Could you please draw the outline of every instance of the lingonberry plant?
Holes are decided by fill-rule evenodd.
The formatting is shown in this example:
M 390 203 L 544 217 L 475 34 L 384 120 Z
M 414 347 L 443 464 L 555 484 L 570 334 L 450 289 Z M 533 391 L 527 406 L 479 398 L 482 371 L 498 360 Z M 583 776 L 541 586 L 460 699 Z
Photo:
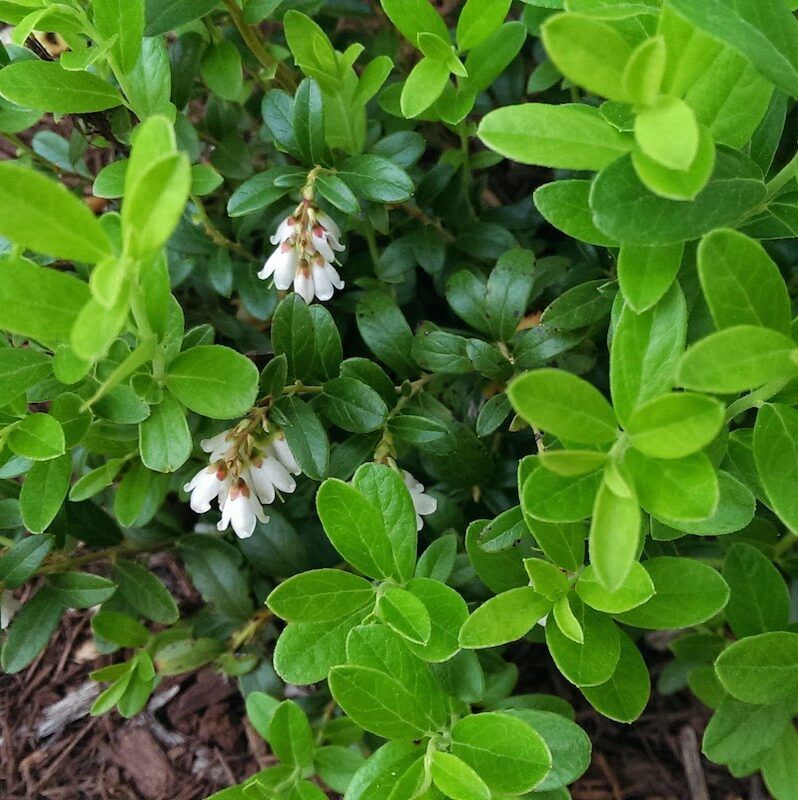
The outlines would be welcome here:
M 798 529 L 798 348 L 793 313 L 798 225 L 794 102 L 798 94 L 798 25 L 789 0 L 476 0 L 434 6 L 427 0 L 1 0 L 11 39 L 0 51 L 0 130 L 16 157 L 0 162 L 0 498 L 3 670 L 17 674 L 40 654 L 67 608 L 89 608 L 96 646 L 112 660 L 92 675 L 103 686 L 91 713 L 138 714 L 164 677 L 211 665 L 239 682 L 250 720 L 280 762 L 213 796 L 219 800 L 311 800 L 337 794 L 349 800 L 485 800 L 516 797 L 562 800 L 590 762 L 591 743 L 564 699 L 537 692 L 529 666 L 551 663 L 600 714 L 624 724 L 635 721 L 649 700 L 646 632 L 665 631 L 673 657 L 658 681 L 664 693 L 688 688 L 714 712 L 703 738 L 704 754 L 740 776 L 760 771 L 776 800 L 798 798 L 798 644 L 794 546 Z M 173 551 L 207 606 L 186 615 L 147 561 L 154 551 Z

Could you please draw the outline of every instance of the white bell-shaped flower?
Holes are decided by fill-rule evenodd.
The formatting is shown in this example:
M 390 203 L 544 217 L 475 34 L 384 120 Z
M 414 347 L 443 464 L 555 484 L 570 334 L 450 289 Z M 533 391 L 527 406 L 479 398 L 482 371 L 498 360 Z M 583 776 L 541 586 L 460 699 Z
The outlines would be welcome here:
M 423 526 L 423 517 L 434 513 L 437 509 L 437 500 L 430 495 L 426 494 L 424 485 L 417 481 L 413 475 L 406 470 L 402 470 L 404 482 L 410 493 L 416 514 L 416 520 L 417 530 L 421 530 Z
M 296 482 L 291 475 L 299 475 L 301 471 L 285 439 L 280 435 L 262 449 L 261 454 L 252 460 L 249 466 L 249 471 L 256 494 L 264 505 L 269 504 L 274 501 L 277 491 L 285 493 L 293 493 L 296 488 Z
M 227 429 L 209 438 L 201 440 L 200 445 L 203 450 L 209 454 L 209 461 L 213 462 L 222 460 L 234 443 L 235 433 L 233 429 Z
M 15 598 L 11 590 L 4 590 L 0 592 L 0 630 L 6 629 L 10 624 L 18 610 L 22 607 L 22 603 Z
M 268 518 L 264 513 L 260 502 L 251 490 L 244 477 L 239 477 L 232 485 L 228 494 L 221 507 L 222 517 L 217 526 L 218 531 L 224 531 L 231 525 L 235 533 L 240 539 L 249 538 L 253 533 L 258 520 L 263 523 L 268 522 Z
M 222 506 L 231 486 L 231 480 L 226 467 L 220 460 L 201 470 L 182 488 L 190 494 L 190 507 L 197 513 L 204 513 L 209 511 L 213 500 L 217 500 Z

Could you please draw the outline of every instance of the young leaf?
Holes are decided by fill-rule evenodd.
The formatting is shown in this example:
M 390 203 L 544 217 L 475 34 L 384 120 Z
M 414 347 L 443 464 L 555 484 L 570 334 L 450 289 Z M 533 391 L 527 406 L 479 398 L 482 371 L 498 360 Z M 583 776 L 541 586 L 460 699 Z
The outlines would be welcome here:
M 18 455 L 36 461 L 48 460 L 63 454 L 65 450 L 65 439 L 63 429 L 59 423 L 52 415 L 43 413 L 34 413 L 23 418 L 11 431 L 8 437 L 8 447 Z
M 379 596 L 376 607 L 376 615 L 388 627 L 412 643 L 423 645 L 429 642 L 431 634 L 431 626 L 430 617 L 426 607 L 421 601 L 410 592 L 397 587 L 389 587 Z
M 511 384 L 508 394 L 515 410 L 530 423 L 556 436 L 586 444 L 601 444 L 613 441 L 617 433 L 617 425 L 612 408 L 598 390 L 579 377 L 561 370 L 543 369 L 526 373 Z
M 604 588 L 610 592 L 618 591 L 625 583 L 636 560 L 639 548 L 641 520 L 640 508 L 636 498 L 618 495 L 603 481 L 596 496 L 589 536 L 589 549 L 590 561 L 597 577 Z
M 353 613 L 375 599 L 374 589 L 368 581 L 353 574 L 333 569 L 320 569 L 306 572 L 293 576 L 277 586 L 267 598 L 267 604 L 274 613 L 288 621 L 331 621 Z
M 0 165 L 0 233 L 12 241 L 29 249 L 62 259 L 96 263 L 112 253 L 111 244 L 105 231 L 86 205 L 60 184 L 31 169 L 14 162 L 6 161 Z M 0 76 L 6 74 L 10 67 L 0 70 Z M 19 67 L 33 62 L 19 62 Z
M 303 770 L 312 766 L 315 750 L 315 743 L 308 719 L 300 707 L 290 700 L 286 700 L 274 710 L 269 726 L 269 743 L 274 753 L 282 763 Z
M 481 648 L 492 647 L 514 641 L 522 637 L 542 618 L 551 610 L 552 602 L 529 587 L 519 587 L 503 592 L 490 599 L 474 611 L 460 630 L 459 638 L 460 646 L 466 648 Z

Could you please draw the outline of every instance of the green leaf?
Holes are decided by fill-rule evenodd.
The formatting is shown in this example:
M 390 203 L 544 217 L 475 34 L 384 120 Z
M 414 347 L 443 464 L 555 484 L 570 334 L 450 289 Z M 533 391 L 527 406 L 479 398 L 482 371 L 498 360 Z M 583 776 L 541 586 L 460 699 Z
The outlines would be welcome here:
M 288 621 L 331 621 L 351 614 L 376 599 L 373 587 L 364 578 L 336 569 L 318 569 L 298 574 L 284 581 L 273 590 L 267 599 L 268 606 L 277 615 Z
M 373 599 L 369 603 L 354 611 L 348 616 L 339 617 L 333 621 L 291 623 L 285 628 L 277 642 L 274 652 L 274 669 L 283 680 L 300 685 L 312 684 L 326 678 L 331 668 L 346 661 L 346 640 L 351 629 L 362 622 L 373 609 Z
M 784 800 L 795 800 L 795 788 L 798 784 L 798 734 L 790 725 L 781 740 L 766 754 L 762 763 L 762 773 L 767 787 L 774 797 L 784 798 Z
M 521 319 L 526 312 L 528 301 L 534 281 L 534 254 L 529 250 L 515 249 L 504 254 L 489 275 L 484 299 L 486 316 L 489 333 L 497 339 L 505 341 L 509 340 L 515 332 Z
M 561 169 L 584 170 L 600 170 L 633 148 L 633 143 L 630 137 L 619 132 L 602 117 L 598 110 L 590 106 L 579 104 L 552 105 L 536 103 L 503 107 L 489 113 L 483 118 L 478 130 L 478 137 L 491 149 L 517 162 Z
M 293 394 L 281 398 L 275 408 L 279 413 L 287 442 L 303 473 L 314 480 L 322 480 L 328 472 L 329 460 L 329 442 L 325 431 L 318 417 L 309 405 Z
M 355 194 L 377 203 L 394 203 L 406 201 L 414 192 L 413 182 L 403 169 L 389 160 L 372 154 L 363 154 L 346 159 L 338 168 L 337 175 L 352 189 Z
M 593 565 L 588 565 L 580 575 L 575 587 L 576 593 L 582 601 L 595 610 L 610 614 L 618 614 L 632 609 L 644 603 L 654 595 L 655 591 L 654 585 L 646 569 L 639 562 L 634 562 L 624 582 L 616 590 L 608 591 L 599 580 Z
M 460 51 L 466 51 L 484 41 L 498 29 L 506 17 L 511 5 L 511 0 L 467 0 L 460 13 L 456 31 L 456 40 Z
M 51 414 L 35 413 L 24 417 L 10 432 L 7 440 L 9 448 L 18 455 L 36 461 L 48 460 L 63 454 L 65 450 L 65 443 L 64 432 L 58 421 Z
M 764 326 L 785 334 L 789 333 L 791 320 L 790 303 L 786 286 L 777 266 L 759 243 L 736 231 L 726 229 L 714 231 L 703 238 L 698 251 L 698 268 L 703 292 L 716 326 L 719 330 L 739 325 Z
M 627 723 L 632 722 L 640 716 L 648 703 L 650 692 L 650 681 L 648 668 L 640 652 L 632 640 L 624 631 L 620 629 L 620 653 L 617 665 L 611 677 L 604 683 L 594 686 L 580 688 L 586 699 L 603 715 L 616 721 Z
M 664 76 L 667 60 L 667 47 L 664 37 L 660 35 L 644 39 L 640 43 L 631 54 L 629 59 L 624 69 L 624 87 L 631 102 L 636 105 L 649 107 L 655 103 L 659 94 Z
M 258 211 L 271 205 L 284 196 L 288 191 L 288 187 L 276 184 L 274 180 L 287 173 L 287 168 L 276 167 L 257 174 L 244 181 L 231 195 L 227 204 L 227 212 L 229 216 L 234 217 L 244 216 Z
M 380 0 L 383 9 L 390 20 L 408 41 L 415 46 L 419 33 L 428 32 L 435 34 L 448 41 L 449 35 L 445 23 L 433 6 L 426 0 Z
M 241 56 L 236 46 L 230 40 L 222 39 L 221 41 L 213 42 L 205 51 L 202 57 L 201 68 L 201 75 L 210 90 L 215 94 L 228 101 L 235 102 L 239 100 L 243 85 L 243 78 Z
M 706 455 L 700 452 L 677 459 L 657 459 L 646 456 L 635 450 L 628 450 L 623 463 L 628 470 L 634 483 L 640 505 L 650 514 L 676 520 L 699 520 L 710 516 L 718 506 L 719 494 L 717 473 Z
M 124 104 L 120 93 L 104 80 L 95 74 L 79 70 L 67 71 L 57 63 L 32 59 L 24 59 L 11 64 L 0 70 L 0 95 L 18 106 L 59 114 L 80 114 L 105 110 Z
M 167 625 L 174 623 L 180 615 L 174 600 L 169 592 L 157 577 L 148 569 L 139 563 L 119 558 L 113 566 L 112 576 L 118 587 L 119 594 L 129 605 L 143 616 L 155 622 Z
M 65 608 L 88 608 L 101 603 L 110 598 L 115 592 L 117 587 L 112 581 L 93 574 L 81 572 L 61 572 L 48 576 L 47 584 Z
M 718 572 L 708 565 L 688 558 L 659 557 L 645 561 L 643 565 L 653 582 L 655 593 L 649 600 L 633 609 L 618 615 L 617 619 L 625 624 L 648 629 L 659 630 L 691 627 L 705 622 L 724 608 L 729 598 L 729 588 Z
M 684 353 L 679 366 L 678 382 L 686 389 L 722 394 L 729 394 L 757 388 L 771 381 L 789 378 L 796 373 L 796 368 L 789 355 L 795 350 L 795 343 L 788 337 L 771 329 L 748 325 L 738 325 L 709 335 L 697 342 Z
M 541 38 L 552 61 L 563 75 L 576 84 L 594 94 L 623 102 L 627 99 L 623 81 L 625 66 L 631 54 L 631 49 L 624 39 L 613 27 L 589 16 L 575 13 L 565 13 L 550 17 L 541 28 Z
M 459 641 L 461 647 L 474 649 L 492 647 L 514 641 L 526 635 L 533 626 L 551 610 L 552 602 L 530 587 L 518 587 L 496 595 L 477 608 L 466 621 L 460 630 Z
M 600 583 L 610 592 L 616 591 L 624 585 L 637 558 L 640 540 L 641 514 L 636 498 L 618 495 L 608 486 L 606 481 L 602 481 L 594 505 L 589 537 L 589 554 L 591 564 Z
M 589 201 L 592 182 L 587 180 L 568 179 L 545 184 L 534 191 L 533 197 L 536 208 L 549 223 L 572 238 L 591 244 L 608 247 L 617 246 L 617 240 L 599 230 L 594 223 Z
M 646 455 L 658 458 L 681 458 L 705 448 L 719 433 L 724 421 L 724 406 L 712 398 L 688 392 L 663 395 L 638 406 L 630 415 L 626 428 L 632 446 Z
M 423 58 L 414 66 L 405 83 L 401 94 L 400 103 L 402 114 L 408 118 L 416 117 L 429 108 L 441 95 L 449 80 L 450 71 L 446 62 L 440 61 L 427 56 Z
M 35 463 L 28 473 L 20 493 L 20 509 L 25 527 L 33 533 L 40 533 L 48 527 L 55 517 L 68 492 L 71 474 L 71 457 L 68 453 L 54 459 Z
M 324 413 L 332 422 L 345 430 L 357 433 L 367 433 L 381 428 L 388 420 L 388 409 L 385 403 L 375 390 L 355 378 L 339 377 L 326 382 L 323 389 Z
M 92 4 L 94 22 L 100 34 L 107 40 L 116 36 L 116 40 L 111 46 L 111 53 L 122 72 L 126 73 L 133 69 L 141 48 L 141 41 L 144 33 L 145 15 L 145 5 L 143 0 L 98 0 Z
M 195 586 L 206 602 L 212 604 L 220 613 L 234 621 L 241 622 L 248 620 L 252 614 L 253 608 L 244 572 L 241 565 L 241 556 L 237 549 L 223 541 L 217 540 L 208 541 L 206 537 L 192 534 L 182 539 L 180 545 L 180 552 L 189 574 Z
M 565 477 L 542 468 L 521 485 L 521 504 L 524 514 L 549 523 L 565 523 L 578 522 L 590 516 L 602 478 L 601 470 L 575 477 Z M 560 529 L 557 536 L 563 535 L 571 542 L 571 532 L 565 533 Z M 538 528 L 533 522 L 531 527 L 536 536 Z
M 196 413 L 216 419 L 229 419 L 242 416 L 247 413 L 255 401 L 259 378 L 257 368 L 249 359 L 229 348 L 218 345 L 200 345 L 180 353 L 167 367 L 166 385 L 179 401 Z
M 724 561 L 723 576 L 730 588 L 730 597 L 724 613 L 733 633 L 740 639 L 762 633 L 784 629 L 788 626 L 790 605 L 788 589 L 779 571 L 769 559 L 753 546 L 737 541 L 729 550 Z
M 203 17 L 215 8 L 218 4 L 218 0 L 145 0 L 146 18 L 145 36 L 150 37 L 180 28 L 193 20 Z
M 64 610 L 60 599 L 55 591 L 46 585 L 38 591 L 23 607 L 14 619 L 0 653 L 0 665 L 7 674 L 16 674 L 30 664 L 46 645 L 58 625 Z
M 191 189 L 192 177 L 189 160 L 185 153 L 175 153 L 158 159 L 139 172 L 129 169 L 125 184 L 125 197 L 122 207 L 122 216 L 125 238 L 125 248 L 134 258 L 153 253 L 163 246 L 172 234 L 182 214 Z M 149 124 L 154 117 L 150 117 L 144 125 Z
M 382 292 L 374 291 L 368 293 L 358 301 L 356 317 L 359 332 L 369 349 L 386 365 L 403 378 L 410 377 L 418 373 L 418 369 L 411 355 L 413 334 L 401 311 L 391 297 Z
M 753 452 L 758 475 L 772 508 L 791 530 L 798 530 L 798 499 L 794 490 L 795 482 L 798 478 L 798 454 L 795 450 L 798 432 L 798 411 L 790 406 L 779 404 L 766 404 L 758 412 L 754 429 Z
M 746 638 L 734 643 L 721 653 L 715 664 L 717 676 L 723 686 L 733 697 L 744 702 L 760 705 L 792 701 L 798 693 L 798 634 L 785 632 L 769 632 Z
M 431 762 L 431 776 L 436 787 L 448 797 L 454 800 L 490 800 L 491 796 L 490 789 L 474 770 L 462 760 L 451 754 L 440 751 L 433 751 Z
M 440 662 L 447 661 L 459 650 L 458 639 L 458 632 L 468 616 L 468 608 L 460 593 L 436 579 L 423 577 L 416 577 L 407 582 L 406 589 L 421 601 L 428 613 L 431 623 L 431 634 L 428 643 L 422 646 L 408 641 L 407 646 L 417 657 L 429 662 Z
M 687 170 L 692 163 L 698 151 L 699 135 L 698 123 L 692 110 L 683 100 L 672 96 L 662 95 L 650 106 L 637 115 L 635 121 L 635 138 L 643 153 L 664 166 L 674 170 Z
M 456 722 L 451 729 L 451 753 L 472 768 L 494 793 L 520 794 L 529 791 L 539 783 L 549 771 L 552 763 L 551 754 L 544 741 L 534 729 L 523 721 L 505 714 L 488 712 L 467 716 Z
M 345 182 L 336 175 L 323 173 L 316 178 L 315 187 L 322 197 L 345 214 L 351 215 L 359 213 L 360 206 L 356 196 Z
M 561 370 L 551 369 L 541 369 L 527 373 L 514 381 L 509 388 L 508 395 L 516 411 L 531 424 L 556 436 L 584 444 L 601 444 L 614 441 L 617 433 L 617 423 L 611 406 L 598 390 L 579 377 Z
M 618 662 L 620 651 L 620 640 L 618 628 L 609 617 L 593 610 L 575 598 L 572 604 L 573 613 L 583 633 L 583 643 L 578 643 L 565 636 L 560 630 L 553 616 L 549 617 L 546 626 L 546 642 L 555 663 L 565 678 L 579 687 L 594 686 L 604 683 L 612 676 Z
M 34 535 L 23 538 L 10 547 L 0 559 L 0 580 L 6 589 L 15 589 L 22 585 L 39 567 L 52 548 L 54 541 L 52 536 L 46 535 Z
M 272 322 L 272 341 L 275 354 L 286 356 L 289 376 L 294 379 L 301 379 L 307 377 L 312 365 L 315 351 L 313 318 L 308 306 L 299 295 L 293 293 L 280 302 L 274 314 Z
M 324 109 L 321 91 L 318 84 L 310 78 L 306 78 L 299 85 L 294 97 L 293 120 L 294 132 L 298 146 L 306 162 L 313 165 L 321 163 L 326 155 Z
M 628 305 L 622 309 L 613 333 L 610 354 L 610 382 L 614 407 L 619 419 L 625 426 L 633 411 L 640 405 L 671 390 L 675 384 L 678 361 L 684 350 L 687 327 L 687 310 L 684 297 L 678 285 L 674 285 L 656 305 L 641 314 L 636 314 Z
M 31 169 L 14 162 L 6 161 L 0 165 L 0 233 L 15 243 L 32 250 L 62 259 L 95 263 L 112 253 L 111 244 L 104 230 L 87 206 L 60 184 Z M 67 285 L 66 276 L 62 276 L 61 285 Z M 0 77 L 10 68 L 0 69 Z
M 713 714 L 705 731 L 702 743 L 702 752 L 714 762 L 729 764 L 745 760 L 754 759 L 771 750 L 790 725 L 791 712 L 783 705 L 762 706 L 743 703 L 727 695 Z
M 671 4 L 675 10 L 707 34 L 728 44 L 752 62 L 760 72 L 789 94 L 798 97 L 798 23 L 785 3 L 777 2 L 763 4 L 755 0 L 735 0 L 731 4 L 717 0 L 676 0 Z
M 648 310 L 663 297 L 674 281 L 681 265 L 683 250 L 683 243 L 653 247 L 626 244 L 621 246 L 618 258 L 617 269 L 619 284 L 626 303 L 638 314 Z
M 185 413 L 179 402 L 167 392 L 159 404 L 151 408 L 150 415 L 139 426 L 139 446 L 141 459 L 147 468 L 159 472 L 169 473 L 174 472 L 188 460 L 192 451 L 192 440 Z
M 402 582 L 409 580 L 414 571 L 416 561 L 417 527 L 415 510 L 411 497 L 400 472 L 385 465 L 374 463 L 367 463 L 360 466 L 355 473 L 352 484 L 377 511 L 391 546 L 395 566 L 393 574 Z
M 365 729 L 385 738 L 402 741 L 409 741 L 426 737 L 433 732 L 429 718 L 414 696 L 400 681 L 380 670 L 359 666 L 336 666 L 331 669 L 328 678 L 330 690 L 336 701 L 351 719 Z
M 36 350 L 13 347 L 0 348 L 0 396 L 7 398 L 12 398 L 22 394 L 51 374 L 52 370 L 51 359 L 44 353 Z
M 411 593 L 398 587 L 388 587 L 378 598 L 376 609 L 376 615 L 387 626 L 410 642 L 422 645 L 429 643 L 431 633 L 431 626 L 430 617 L 425 605 Z
M 146 644 L 150 637 L 150 632 L 136 620 L 124 613 L 109 611 L 102 611 L 91 618 L 91 626 L 94 634 L 108 642 L 124 647 L 140 647 Z
M 760 170 L 748 158 L 734 150 L 718 147 L 716 155 L 715 168 L 707 184 L 692 201 L 670 199 L 658 196 L 647 189 L 636 174 L 631 156 L 623 156 L 602 170 L 593 183 L 590 192 L 590 204 L 595 225 L 604 236 L 628 244 L 648 246 L 663 246 L 695 239 L 716 228 L 732 224 L 765 199 L 765 189 Z
M 303 770 L 312 767 L 315 750 L 314 738 L 307 717 L 300 707 L 290 700 L 286 700 L 275 708 L 269 726 L 269 743 L 274 754 L 285 764 Z
M 330 541 L 345 560 L 370 577 L 385 579 L 394 574 L 395 566 L 390 540 L 381 519 L 380 511 L 376 508 L 353 486 L 332 477 L 324 482 L 317 493 L 316 503 L 319 516 Z
M 704 126 L 699 126 L 697 150 L 693 159 L 685 169 L 676 169 L 664 165 L 650 156 L 641 149 L 632 152 L 633 165 L 639 178 L 648 189 L 663 198 L 680 201 L 694 200 L 710 179 L 715 165 L 716 155 L 715 143 L 709 130 Z

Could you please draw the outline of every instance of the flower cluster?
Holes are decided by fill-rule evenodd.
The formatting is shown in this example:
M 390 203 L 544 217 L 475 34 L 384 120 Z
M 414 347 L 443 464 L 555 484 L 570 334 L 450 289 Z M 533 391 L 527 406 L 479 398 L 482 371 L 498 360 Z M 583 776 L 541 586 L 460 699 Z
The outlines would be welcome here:
M 333 264 L 336 260 L 335 251 L 343 251 L 344 247 L 339 241 L 341 233 L 335 222 L 327 215 L 315 208 L 311 199 L 305 198 L 290 216 L 282 221 L 271 241 L 276 247 L 257 276 L 264 280 L 273 276 L 275 288 L 285 291 L 293 284 L 295 292 L 309 304 L 315 297 L 322 301 L 331 299 L 335 289 L 342 289 L 344 284 Z
M 222 515 L 217 527 L 221 532 L 231 526 L 239 538 L 249 538 L 254 531 L 257 521 L 268 522 L 263 507 L 272 503 L 279 492 L 292 493 L 296 487 L 295 475 L 299 475 L 301 471 L 281 431 L 265 431 L 262 437 L 253 433 L 251 420 L 247 419 L 235 428 L 226 430 L 209 439 L 201 441 L 201 448 L 209 454 L 209 465 L 201 470 L 183 487 L 190 495 L 190 506 L 196 513 L 204 513 L 210 510 L 212 501 L 216 500 Z

